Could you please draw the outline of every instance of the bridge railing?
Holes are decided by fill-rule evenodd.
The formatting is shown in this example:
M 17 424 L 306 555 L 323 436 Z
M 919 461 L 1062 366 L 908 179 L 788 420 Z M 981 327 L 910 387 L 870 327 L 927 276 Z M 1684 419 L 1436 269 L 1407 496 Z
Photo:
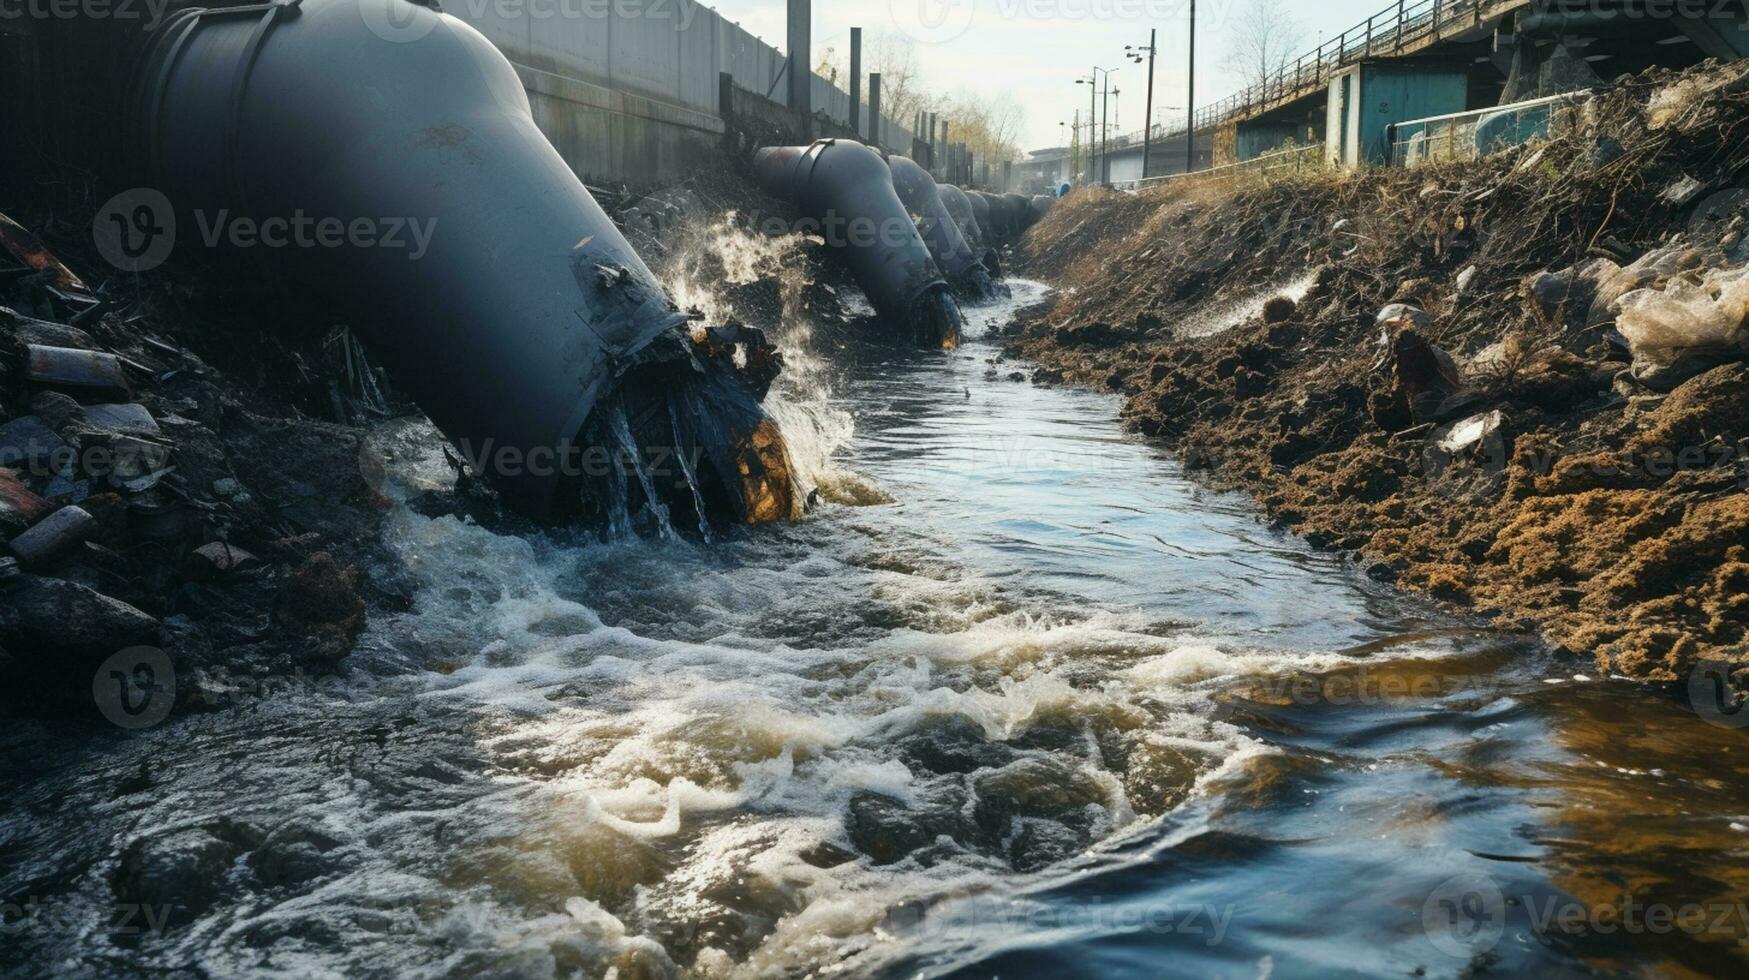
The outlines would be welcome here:
M 1214 180 L 1251 175 L 1273 175 L 1323 168 L 1327 166 L 1325 145 L 1312 144 L 1271 152 L 1252 159 L 1192 173 L 1183 173 L 1112 183 L 1114 189 L 1131 192 L 1187 179 Z
M 1561 127 L 1561 109 L 1582 102 L 1590 96 L 1590 91 L 1577 91 L 1507 105 L 1395 123 L 1391 135 L 1393 166 L 1409 167 L 1430 163 L 1473 159 L 1539 138 L 1545 138 Z
M 1158 140 L 1183 135 L 1188 129 L 1202 130 L 1233 118 L 1297 98 L 1324 86 L 1344 67 L 1362 60 L 1399 53 L 1420 42 L 1438 37 L 1448 28 L 1477 25 L 1489 0 L 1398 0 L 1389 7 L 1290 63 L 1284 63 L 1260 82 L 1215 103 L 1197 108 L 1191 125 L 1180 124 L 1170 129 L 1160 124 L 1152 125 L 1151 139 Z M 1144 137 L 1143 129 L 1112 138 L 1112 146 L 1140 143 Z

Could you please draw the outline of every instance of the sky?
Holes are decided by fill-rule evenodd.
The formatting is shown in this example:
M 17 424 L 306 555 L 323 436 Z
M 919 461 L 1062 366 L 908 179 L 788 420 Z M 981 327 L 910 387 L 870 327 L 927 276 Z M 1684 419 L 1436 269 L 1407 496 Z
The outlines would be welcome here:
M 811 65 L 818 64 L 829 47 L 845 57 L 852 25 L 865 28 L 865 42 L 879 31 L 910 37 L 922 75 L 946 94 L 1014 98 L 1025 114 L 1020 144 L 1029 150 L 1067 143 L 1063 127 L 1077 109 L 1087 113 L 1089 90 L 1074 79 L 1088 76 L 1094 66 L 1116 68 L 1113 128 L 1138 129 L 1142 126 L 1147 67 L 1124 60 L 1124 45 L 1146 46 L 1150 27 L 1158 30 L 1155 88 L 1156 119 L 1174 122 L 1184 119 L 1190 0 L 814 0 Z M 1197 0 L 1197 105 L 1214 102 L 1240 87 L 1239 79 L 1220 65 L 1237 23 L 1256 0 Z M 1282 5 L 1299 25 L 1306 52 L 1388 8 L 1395 14 L 1395 0 L 1287 0 Z M 786 46 L 786 0 L 704 0 L 707 5 L 780 50 Z

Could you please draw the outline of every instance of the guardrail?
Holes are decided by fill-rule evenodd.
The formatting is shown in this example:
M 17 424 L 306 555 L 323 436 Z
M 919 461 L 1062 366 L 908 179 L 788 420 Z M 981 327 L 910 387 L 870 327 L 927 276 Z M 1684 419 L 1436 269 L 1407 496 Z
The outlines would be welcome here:
M 1181 135 L 1190 129 L 1202 130 L 1236 116 L 1308 94 L 1328 83 L 1332 76 L 1347 65 L 1369 58 L 1400 53 L 1415 43 L 1436 38 L 1450 28 L 1479 26 L 1490 0 L 1399 0 L 1386 9 L 1278 70 L 1261 82 L 1220 101 L 1196 110 L 1192 124 L 1169 129 L 1162 125 L 1151 126 L 1154 141 Z M 1140 129 L 1111 139 L 1114 147 L 1141 143 L 1144 132 Z
M 1114 189 L 1131 192 L 1187 179 L 1216 180 L 1254 174 L 1265 175 L 1321 169 L 1327 166 L 1325 145 L 1312 144 L 1305 146 L 1279 150 L 1251 159 L 1206 170 L 1127 181 L 1115 182 L 1111 185 Z
M 1557 109 L 1589 99 L 1590 91 L 1578 91 L 1501 106 L 1401 122 L 1392 125 L 1392 165 L 1410 167 L 1426 163 L 1473 159 L 1541 137 L 1547 137 L 1558 124 Z

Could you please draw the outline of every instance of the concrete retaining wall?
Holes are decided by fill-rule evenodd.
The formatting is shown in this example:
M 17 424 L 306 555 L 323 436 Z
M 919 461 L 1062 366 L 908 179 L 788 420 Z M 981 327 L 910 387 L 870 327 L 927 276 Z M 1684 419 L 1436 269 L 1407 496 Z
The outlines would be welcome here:
M 444 11 L 482 31 L 516 67 L 529 94 L 537 123 L 583 180 L 647 186 L 673 181 L 708 163 L 718 151 L 725 124 L 719 109 L 719 73 L 732 73 L 737 86 L 786 105 L 785 56 L 703 5 L 685 0 L 445 0 Z M 849 123 L 849 95 L 820 77 L 811 75 L 814 113 L 841 127 Z M 886 148 L 903 153 L 912 151 L 912 132 L 889 119 L 883 132 Z

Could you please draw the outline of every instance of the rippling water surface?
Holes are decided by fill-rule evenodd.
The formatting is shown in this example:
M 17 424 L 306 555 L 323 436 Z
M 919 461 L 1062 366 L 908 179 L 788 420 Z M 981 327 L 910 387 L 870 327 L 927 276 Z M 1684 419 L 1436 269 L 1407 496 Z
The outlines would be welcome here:
M 1119 431 L 1113 397 L 1013 382 L 987 343 L 945 355 L 889 352 L 823 372 L 778 408 L 822 502 L 804 522 L 746 531 L 715 545 L 519 537 L 397 508 L 388 533 L 416 585 L 412 611 L 376 617 L 344 683 L 298 686 L 139 734 L 68 738 L 35 729 L 8 734 L 7 753 L 32 769 L 9 778 L 3 821 L 6 895 L 39 897 L 44 911 L 4 937 L 14 972 L 506 976 L 1304 976 L 1729 972 L 1744 963 L 1749 766 L 1742 734 L 1615 682 L 1582 680 L 1523 641 L 1443 618 L 1260 524 L 1246 500 L 1200 489 L 1160 453 Z M 225 841 L 217 889 L 191 899 L 186 922 L 137 936 L 113 929 L 117 854 L 139 838 L 203 831 Z M 1604 928 L 1626 895 L 1642 903 L 1705 907 L 1708 929 Z M 447 474 L 441 463 L 403 450 L 400 476 L 410 492 Z

